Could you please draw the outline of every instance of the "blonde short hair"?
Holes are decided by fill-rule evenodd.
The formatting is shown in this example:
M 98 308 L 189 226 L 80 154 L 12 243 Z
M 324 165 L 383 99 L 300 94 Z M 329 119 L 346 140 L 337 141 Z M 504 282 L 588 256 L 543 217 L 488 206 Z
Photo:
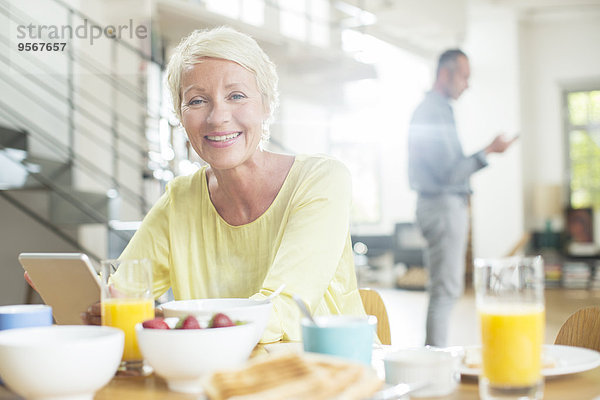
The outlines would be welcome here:
M 197 63 L 204 57 L 217 58 L 232 61 L 238 64 L 254 74 L 256 78 L 257 85 L 263 99 L 263 103 L 267 108 L 269 115 L 266 125 L 263 129 L 268 130 L 268 124 L 272 121 L 274 112 L 279 102 L 279 96 L 277 87 L 278 79 L 275 66 L 253 38 L 247 35 L 228 27 L 219 27 L 214 29 L 196 30 L 182 40 L 176 48 L 167 67 L 167 81 L 173 103 L 175 113 L 181 122 L 182 118 L 181 109 L 182 98 L 181 87 L 182 70 L 186 67 Z

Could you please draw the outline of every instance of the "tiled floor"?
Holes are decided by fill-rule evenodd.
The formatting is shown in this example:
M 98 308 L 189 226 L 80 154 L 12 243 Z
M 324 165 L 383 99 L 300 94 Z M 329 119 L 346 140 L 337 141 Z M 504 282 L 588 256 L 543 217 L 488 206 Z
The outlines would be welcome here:
M 423 345 L 425 336 L 425 319 L 427 303 L 427 294 L 423 291 L 414 291 L 384 288 L 375 288 L 381 295 L 386 305 L 390 322 L 392 341 L 393 347 L 410 347 Z M 600 290 L 578 290 L 548 289 L 546 293 L 546 343 L 553 343 L 562 323 L 576 310 L 587 305 L 600 305 Z M 451 325 L 449 335 L 449 345 L 467 345 L 480 343 L 478 324 L 473 293 L 468 289 L 454 309 L 451 318 Z

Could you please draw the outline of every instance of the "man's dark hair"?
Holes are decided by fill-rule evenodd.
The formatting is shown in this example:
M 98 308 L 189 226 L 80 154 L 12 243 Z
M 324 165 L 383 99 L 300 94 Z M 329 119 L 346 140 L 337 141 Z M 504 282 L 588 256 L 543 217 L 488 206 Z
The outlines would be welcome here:
M 457 59 L 462 56 L 468 58 L 462 50 L 458 49 L 450 49 L 443 52 L 440 56 L 438 60 L 438 64 L 436 73 L 436 77 L 439 76 L 440 71 L 442 68 L 446 68 L 453 72 L 456 70 L 457 63 Z

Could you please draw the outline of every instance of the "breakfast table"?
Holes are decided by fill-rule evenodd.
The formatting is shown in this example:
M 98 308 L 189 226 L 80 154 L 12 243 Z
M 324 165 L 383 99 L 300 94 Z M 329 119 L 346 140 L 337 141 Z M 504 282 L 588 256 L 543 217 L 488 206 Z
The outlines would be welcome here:
M 95 400 L 129 399 L 134 400 L 150 399 L 181 400 L 199 399 L 198 395 L 188 395 L 169 391 L 164 380 L 153 375 L 143 378 L 115 378 L 105 387 L 96 394 Z M 565 376 L 551 378 L 546 381 L 544 399 L 549 400 L 563 400 L 567 399 L 590 400 L 600 397 L 600 366 L 592 370 Z M 456 400 L 479 400 L 477 379 L 470 378 L 462 380 L 455 392 L 450 395 L 435 399 Z M 0 397 L 0 399 L 12 399 L 17 397 Z
M 113 379 L 95 395 L 94 400 L 113 400 L 117 399 L 140 400 L 144 399 L 181 400 L 202 399 L 203 396 L 178 393 L 169 391 L 165 381 L 154 374 L 143 377 L 123 377 L 117 376 Z M 554 377 L 546 379 L 544 399 L 549 400 L 563 400 L 567 399 L 588 400 L 600 399 L 600 366 L 586 371 Z M 436 397 L 436 399 L 459 400 L 479 400 L 477 378 L 469 377 L 463 377 L 456 391 L 446 397 Z M 0 385 L 0 400 L 16 400 L 21 398 L 4 386 Z M 258 345 L 251 357 L 266 353 L 263 345 Z

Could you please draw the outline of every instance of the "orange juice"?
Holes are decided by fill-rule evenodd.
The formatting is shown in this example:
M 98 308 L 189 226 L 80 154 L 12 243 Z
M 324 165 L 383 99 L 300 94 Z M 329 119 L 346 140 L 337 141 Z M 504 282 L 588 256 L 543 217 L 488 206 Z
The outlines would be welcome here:
M 492 385 L 519 387 L 535 384 L 541 378 L 541 355 L 545 321 L 545 313 L 543 305 L 487 305 L 479 309 L 481 325 L 483 374 Z
M 153 299 L 136 298 L 110 298 L 102 301 L 101 307 L 102 325 L 110 326 L 119 328 L 125 332 L 125 339 L 124 350 L 122 359 L 125 361 L 136 360 L 140 360 L 143 358 L 138 347 L 134 328 L 136 324 L 148 319 L 154 318 L 154 303 Z

